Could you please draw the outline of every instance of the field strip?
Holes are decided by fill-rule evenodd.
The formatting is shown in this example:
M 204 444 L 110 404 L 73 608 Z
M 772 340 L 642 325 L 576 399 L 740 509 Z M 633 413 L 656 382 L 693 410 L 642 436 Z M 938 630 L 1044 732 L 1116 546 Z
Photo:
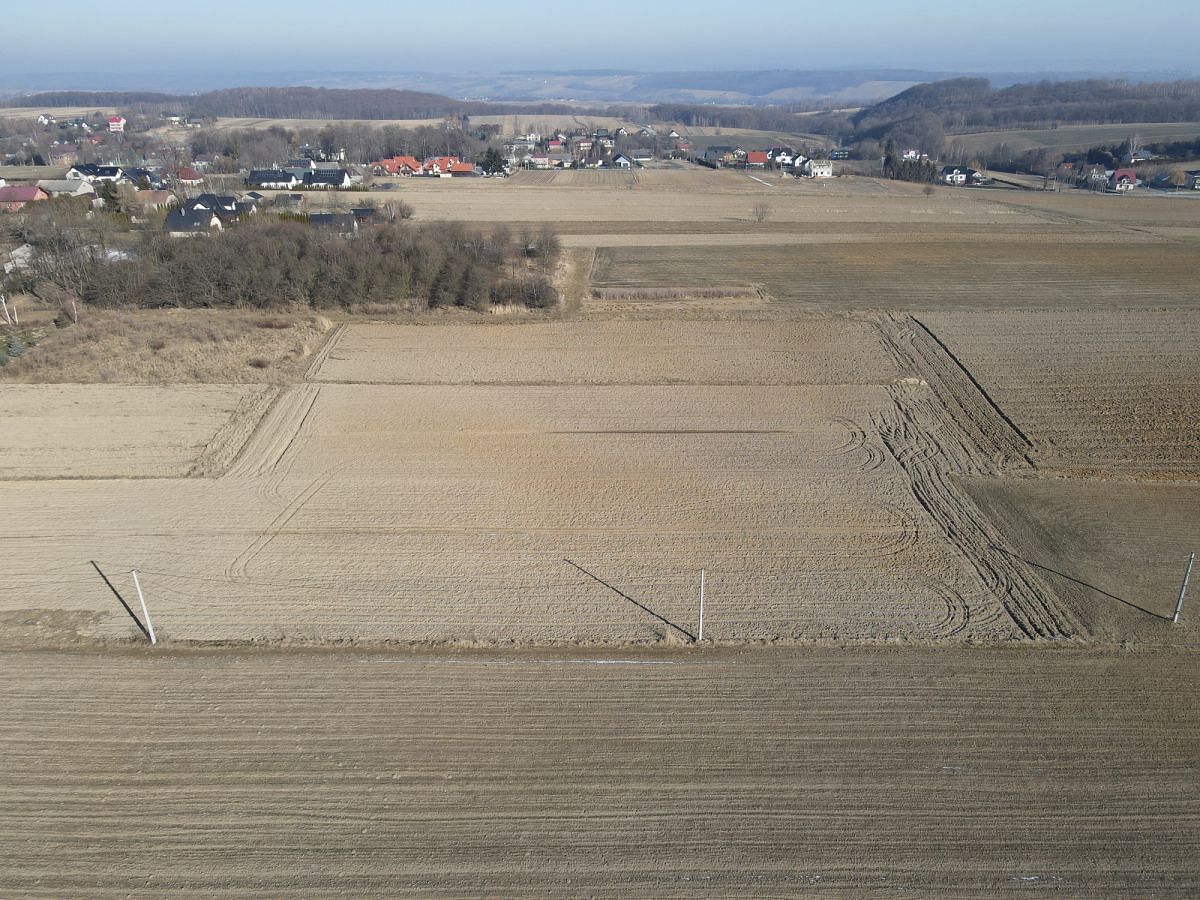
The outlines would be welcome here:
M 1034 890 L 1081 896 L 1200 896 L 1200 783 L 1194 737 L 1200 730 L 1200 676 L 1194 653 L 1103 653 L 1070 649 L 893 649 L 884 647 L 632 652 L 198 650 L 0 653 L 5 683 L 5 727 L 0 730 L 0 851 L 7 896 L 117 898 L 131 895 L 282 898 L 433 896 L 867 897 L 900 894 L 981 899 Z

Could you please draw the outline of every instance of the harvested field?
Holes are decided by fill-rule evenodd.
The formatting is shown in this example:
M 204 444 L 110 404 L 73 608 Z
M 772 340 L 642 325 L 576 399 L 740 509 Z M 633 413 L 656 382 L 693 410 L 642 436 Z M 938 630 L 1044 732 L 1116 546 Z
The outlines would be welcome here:
M 1186 244 L 1143 243 L 1114 246 L 1109 242 L 1071 244 L 1067 250 L 1047 242 L 980 244 L 947 240 L 932 244 L 898 240 L 890 244 L 870 243 L 827 244 L 818 247 L 732 246 L 717 254 L 706 248 L 603 248 L 597 252 L 592 282 L 596 287 L 763 284 L 774 298 L 823 309 L 991 309 L 1073 307 L 1085 308 L 1194 307 L 1197 302 L 1196 285 L 1200 279 L 1200 254 Z
M 1032 566 L 1091 632 L 1105 640 L 1164 644 L 1182 640 L 1181 628 L 1169 624 L 1180 589 L 1187 559 L 1200 532 L 1200 485 L 1125 484 L 1081 479 L 987 479 L 964 479 L 963 487 L 986 513 L 1018 556 Z M 1200 621 L 1194 603 L 1187 608 L 1188 622 Z
M 1061 473 L 1195 479 L 1200 472 L 1200 311 L 1116 310 L 1106 312 L 1056 311 L 991 312 L 974 314 L 932 313 L 920 316 L 981 383 L 986 391 L 1034 442 L 1037 466 Z
M 185 475 L 205 457 L 217 458 L 237 452 L 274 393 L 261 387 L 216 386 L 169 387 L 76 385 L 7 386 L 0 394 L 0 414 L 5 426 L 0 431 L 0 456 L 5 460 L 0 479 L 168 477 Z
M 352 325 L 342 334 L 312 378 L 321 382 L 412 384 L 880 384 L 898 373 L 881 349 L 877 336 L 868 324 L 814 317 L 801 322 L 665 321 L 639 325 L 636 342 L 629 339 L 629 326 L 618 321 L 570 322 L 522 325 L 463 325 L 439 327 L 380 325 Z
M 131 625 L 85 560 L 97 559 L 107 571 L 141 568 L 161 626 L 176 639 L 232 640 L 238 637 L 418 641 L 687 642 L 694 632 L 696 572 L 706 566 L 710 596 L 707 629 L 713 639 L 731 641 L 892 636 L 919 640 L 1011 637 L 1013 630 L 996 599 L 979 592 L 967 560 L 941 539 L 871 434 L 870 415 L 889 401 L 883 387 L 447 387 L 348 386 L 300 387 L 283 399 L 225 477 L 215 482 L 116 482 L 84 491 L 76 485 L 21 484 L 9 499 L 27 527 L 14 543 L 13 608 L 69 608 L 90 615 L 80 633 L 121 637 Z M 67 535 L 58 524 L 68 508 L 75 524 Z M 48 568 L 64 574 L 53 585 L 42 582 Z
M 578 654 L 387 654 L 278 652 L 0 653 L 6 698 L 0 741 L 0 843 L 8 895 L 114 898 L 132 895 L 306 897 L 560 895 L 867 897 L 910 894 L 983 899 L 1014 893 L 1185 898 L 1200 894 L 1200 765 L 1193 736 L 1200 730 L 1200 681 L 1191 654 L 886 649 L 760 650 L 750 652 Z

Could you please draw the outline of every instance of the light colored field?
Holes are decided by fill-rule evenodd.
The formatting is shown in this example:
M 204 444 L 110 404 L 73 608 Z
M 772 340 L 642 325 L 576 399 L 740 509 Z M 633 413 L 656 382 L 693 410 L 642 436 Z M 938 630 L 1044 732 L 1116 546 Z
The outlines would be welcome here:
M 1195 286 L 1200 276 L 1200 253 L 1184 243 L 1071 243 L 1065 247 L 1048 240 L 1022 242 L 963 241 L 949 238 L 938 241 L 851 242 L 793 248 L 776 246 L 731 246 L 717 254 L 706 248 L 621 247 L 598 250 L 592 283 L 599 287 L 761 284 L 776 298 L 826 309 L 1006 309 L 1015 307 L 1120 308 L 1194 307 L 1196 300 Z
M 962 315 L 931 313 L 921 318 L 970 370 L 997 403 L 1035 443 L 1038 465 L 1066 474 L 1114 474 L 1176 478 L 1200 476 L 1200 311 L 1115 310 L 1106 312 L 1054 311 Z
M 0 394 L 0 416 L 5 424 L 0 434 L 1 479 L 26 478 L 170 477 L 186 475 L 205 453 L 220 454 L 226 444 L 235 453 L 261 415 L 271 394 L 261 387 L 211 385 L 182 387 L 74 385 L 9 385 Z
M 511 326 L 477 325 L 438 327 L 375 325 L 352 325 L 341 336 L 313 377 L 317 381 L 411 384 L 740 384 L 881 385 L 898 375 L 895 365 L 882 354 L 870 325 L 814 316 L 802 322 L 676 321 L 645 322 L 636 328 L 637 340 L 629 340 L 630 326 L 619 321 L 571 322 Z
M 683 225 L 692 230 L 714 224 L 718 231 L 732 225 L 745 230 L 756 229 L 751 207 L 765 201 L 771 206 L 770 225 L 789 223 L 817 230 L 862 223 L 891 224 L 899 233 L 920 231 L 922 226 L 1041 225 L 1045 218 L 1014 206 L 990 201 L 979 192 L 945 190 L 932 197 L 923 196 L 918 185 L 887 184 L 872 178 L 840 178 L 817 182 L 759 173 L 757 182 L 743 172 L 687 167 L 616 172 L 593 171 L 523 172 L 507 179 L 451 179 L 407 178 L 385 179 L 396 185 L 393 191 L 374 190 L 348 195 L 356 202 L 368 198 L 378 201 L 402 199 L 414 206 L 416 220 L 456 220 L 469 222 L 552 223 L 587 223 L 590 231 L 603 222 L 606 230 L 618 232 L 636 222 L 671 230 Z M 346 201 L 346 196 L 332 193 L 309 196 L 313 208 Z
M 982 152 L 1004 143 L 1017 152 L 1044 147 L 1063 151 L 1088 149 L 1092 146 L 1122 143 L 1137 135 L 1142 143 L 1152 143 L 1190 139 L 1200 135 L 1200 123 L 1136 123 L 1121 125 L 1077 125 L 1046 129 L 977 132 L 947 135 L 945 144 L 949 147 L 960 145 L 968 152 Z
M 1200 774 L 1194 737 L 1200 729 L 1200 681 L 1192 659 L 1177 655 L 974 650 L 846 650 L 597 656 L 308 653 L 0 653 L 6 705 L 0 739 L 0 848 L 8 895 L 113 898 L 147 894 L 198 897 L 457 896 L 871 897 L 897 894 L 986 898 L 1018 893 L 1183 898 L 1200 895 Z
M 86 560 L 114 572 L 140 568 L 161 628 L 176 639 L 229 640 L 244 638 L 608 642 L 687 641 L 694 632 L 696 572 L 708 568 L 708 637 L 725 641 L 893 636 L 921 639 L 1011 636 L 999 603 L 977 590 L 965 560 L 942 540 L 869 433 L 872 413 L 890 402 L 883 387 L 419 387 L 326 385 L 300 389 L 272 414 L 226 478 L 211 482 L 113 482 L 103 485 L 19 483 L 8 493 L 9 509 L 24 525 L 14 544 L 7 609 L 67 608 L 94 616 L 84 633 L 120 637 L 131 627 Z

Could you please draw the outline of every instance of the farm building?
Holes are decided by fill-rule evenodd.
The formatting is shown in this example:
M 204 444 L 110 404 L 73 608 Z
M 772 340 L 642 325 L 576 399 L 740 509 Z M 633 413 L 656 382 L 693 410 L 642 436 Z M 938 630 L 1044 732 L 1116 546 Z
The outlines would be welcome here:
M 11 212 L 18 212 L 31 202 L 43 201 L 49 198 L 49 193 L 37 186 L 8 186 L 0 188 L 0 211 Z

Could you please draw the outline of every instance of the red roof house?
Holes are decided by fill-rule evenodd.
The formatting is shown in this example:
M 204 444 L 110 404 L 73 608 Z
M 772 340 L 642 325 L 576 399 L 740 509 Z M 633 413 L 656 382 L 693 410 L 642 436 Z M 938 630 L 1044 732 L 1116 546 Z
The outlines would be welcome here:
M 371 168 L 374 173 L 380 175 L 386 174 L 403 176 L 417 174 L 422 171 L 422 163 L 414 157 L 407 155 L 399 155 L 389 158 L 380 160 L 371 164 Z
M 127 121 L 124 117 L 118 116 L 112 116 L 107 121 L 108 131 L 112 133 L 120 133 L 124 132 Z
M 49 194 L 41 188 L 36 186 L 9 186 L 0 188 L 0 211 L 13 212 L 19 211 L 30 202 L 43 201 L 49 199 Z
M 762 167 L 766 167 L 769 157 L 767 151 L 748 151 L 746 154 L 746 164 L 749 166 Z

